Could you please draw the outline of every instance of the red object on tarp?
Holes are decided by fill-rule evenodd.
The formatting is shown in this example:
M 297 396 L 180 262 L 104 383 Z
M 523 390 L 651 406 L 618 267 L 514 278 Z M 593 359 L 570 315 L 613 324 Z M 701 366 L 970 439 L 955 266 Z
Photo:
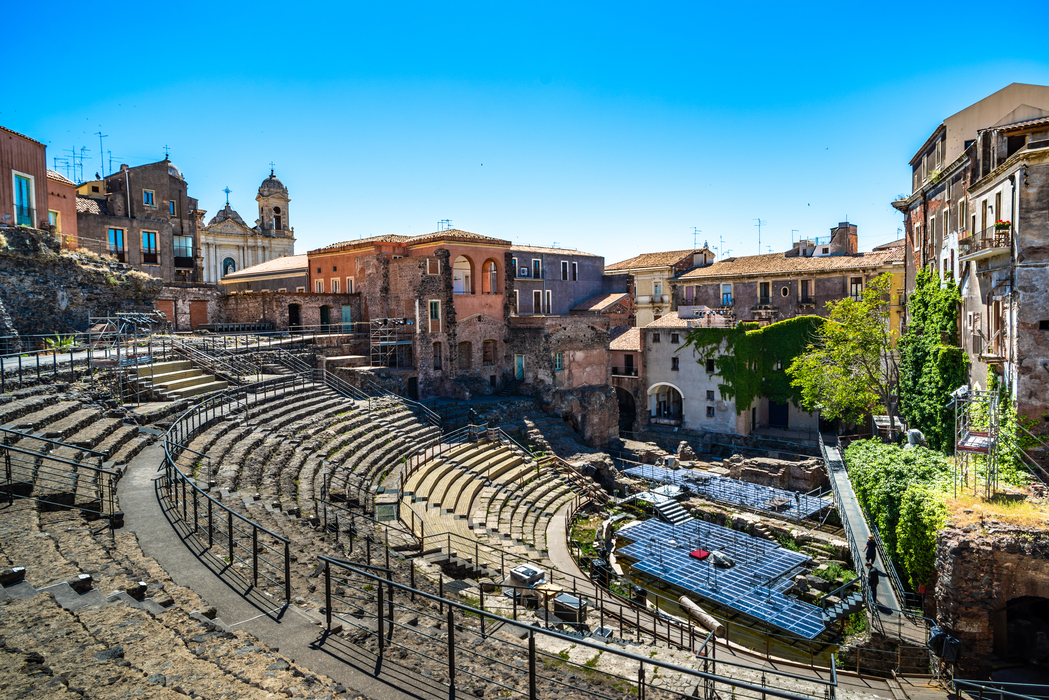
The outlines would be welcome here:
M 697 549 L 697 550 L 690 552 L 690 556 L 697 559 L 702 560 L 709 556 L 710 552 L 701 549 Z

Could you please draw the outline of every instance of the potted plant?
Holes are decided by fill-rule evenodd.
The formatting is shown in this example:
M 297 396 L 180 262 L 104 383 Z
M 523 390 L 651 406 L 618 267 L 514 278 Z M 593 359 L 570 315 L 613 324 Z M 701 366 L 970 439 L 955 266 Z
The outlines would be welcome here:
M 994 227 L 996 231 L 1009 230 L 1011 227 L 1011 222 L 1006 220 L 996 220 Z

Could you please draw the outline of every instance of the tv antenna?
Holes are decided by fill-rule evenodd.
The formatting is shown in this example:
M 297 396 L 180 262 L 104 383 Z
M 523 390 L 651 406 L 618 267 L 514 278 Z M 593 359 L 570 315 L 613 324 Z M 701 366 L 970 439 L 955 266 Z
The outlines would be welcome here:
M 105 153 L 102 139 L 109 136 L 104 134 L 100 131 L 95 133 L 95 135 L 99 136 L 100 144 L 100 161 L 102 161 L 102 167 L 103 175 L 105 175 L 104 161 L 101 154 Z
M 438 221 L 438 231 L 443 231 L 452 229 L 452 221 L 449 219 L 443 219 Z
M 794 234 L 796 233 L 800 233 L 800 230 L 794 229 L 791 230 L 792 238 L 792 246 L 793 248 L 794 240 Z M 800 237 L 799 235 L 799 239 L 800 241 Z
M 757 222 L 755 225 L 758 229 L 758 254 L 760 254 L 761 242 L 761 226 L 768 223 L 764 220 L 758 218 L 753 219 Z
M 692 227 L 693 231 L 693 235 L 694 239 L 693 247 L 694 251 L 696 248 L 698 233 L 702 232 L 702 230 L 698 229 L 698 228 L 694 226 Z

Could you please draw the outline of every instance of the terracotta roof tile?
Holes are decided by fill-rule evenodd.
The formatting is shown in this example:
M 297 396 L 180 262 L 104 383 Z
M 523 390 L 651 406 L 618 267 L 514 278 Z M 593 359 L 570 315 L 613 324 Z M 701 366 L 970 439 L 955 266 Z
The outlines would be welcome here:
M 448 229 L 440 231 L 412 237 L 404 243 L 410 246 L 419 244 L 446 240 L 459 241 L 470 241 L 487 242 L 495 245 L 508 246 L 512 245 L 510 241 L 500 239 L 457 229 Z
M 57 172 L 53 170 L 47 169 L 47 178 L 61 183 L 75 186 L 75 183 L 71 180 Z
M 680 318 L 677 311 L 673 311 L 666 314 L 648 324 L 645 328 L 687 328 L 689 323 L 685 320 Z
M 719 261 L 711 265 L 694 269 L 682 275 L 678 279 L 699 279 L 725 277 L 756 276 L 767 276 L 775 274 L 875 268 L 891 263 L 904 261 L 904 249 L 900 247 L 890 249 L 852 255 L 827 256 L 823 257 L 786 257 L 781 253 L 732 258 Z
M 1037 127 L 1040 126 L 1049 126 L 1049 116 L 1045 116 L 1037 118 L 1000 126 L 993 126 L 978 130 L 981 132 L 992 131 L 1011 131 Z
M 232 282 L 259 275 L 271 275 L 284 272 L 293 273 L 301 271 L 305 273 L 308 266 L 307 254 L 298 254 L 300 255 L 285 256 L 273 259 L 226 275 L 222 278 L 222 282 Z
M 630 296 L 627 292 L 614 292 L 599 295 L 585 301 L 572 308 L 569 312 L 600 312 Z
M 45 145 L 40 142 L 19 132 L 13 130 L 6 127 L 0 126 L 0 131 L 4 131 L 18 136 L 32 142 L 41 145 Z
M 633 327 L 621 329 L 621 332 L 613 338 L 610 344 L 610 350 L 639 352 L 641 349 L 641 337 L 640 328 Z
M 633 258 L 606 266 L 606 271 L 623 271 L 633 269 L 670 266 L 702 249 L 684 250 L 644 253 Z
M 105 200 L 86 197 L 81 196 L 77 196 L 76 203 L 77 213 L 85 213 L 97 215 L 108 215 L 107 205 Z

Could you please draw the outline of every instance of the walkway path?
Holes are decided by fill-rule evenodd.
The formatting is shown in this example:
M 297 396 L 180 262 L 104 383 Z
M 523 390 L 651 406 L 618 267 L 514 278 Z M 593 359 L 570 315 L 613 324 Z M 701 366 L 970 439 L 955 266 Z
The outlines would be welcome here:
M 328 638 L 324 629 L 295 605 L 285 606 L 282 601 L 258 593 L 237 576 L 221 576 L 227 565 L 203 548 L 169 512 L 161 497 L 159 487 L 164 455 L 163 442 L 158 442 L 144 450 L 131 461 L 119 485 L 119 501 L 125 516 L 125 529 L 135 533 L 145 555 L 154 558 L 178 584 L 191 589 L 217 609 L 219 617 L 231 627 L 249 632 L 273 648 L 313 671 L 327 675 L 346 686 L 377 700 L 432 700 L 448 698 L 449 688 L 385 660 L 379 662 L 376 656 L 338 637 Z M 459 691 L 456 697 L 467 697 Z
M 839 504 L 839 512 L 845 532 L 851 533 L 850 546 L 853 550 L 853 561 L 858 574 L 866 578 L 864 546 L 871 532 L 850 481 L 836 437 L 832 435 L 824 435 L 822 442 L 830 482 Z M 879 615 L 883 633 L 895 636 L 908 645 L 924 646 L 926 642 L 926 629 L 901 613 L 904 608 L 887 576 L 893 564 L 883 559 L 880 550 L 876 556 L 874 567 L 885 575 L 879 583 L 876 593 L 879 604 Z

